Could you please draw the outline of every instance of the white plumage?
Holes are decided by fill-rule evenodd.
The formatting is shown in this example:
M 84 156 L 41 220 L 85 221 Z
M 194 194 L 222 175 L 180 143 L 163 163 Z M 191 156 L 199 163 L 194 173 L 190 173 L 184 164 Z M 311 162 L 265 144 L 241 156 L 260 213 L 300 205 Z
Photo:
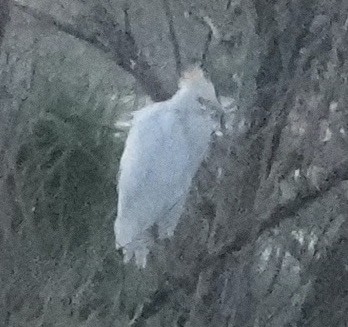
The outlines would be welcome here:
M 203 73 L 198 67 L 186 72 L 180 81 L 178 92 L 170 100 L 150 105 L 134 113 L 132 124 L 126 142 L 124 152 L 121 159 L 118 186 L 118 210 L 115 224 L 116 248 L 122 248 L 126 263 L 134 256 L 138 267 L 145 267 L 148 250 L 156 237 L 163 238 L 172 236 L 179 219 L 183 211 L 192 180 L 207 152 L 211 136 L 217 126 L 211 112 L 204 103 L 209 102 L 214 106 L 219 105 L 212 83 L 205 78 Z

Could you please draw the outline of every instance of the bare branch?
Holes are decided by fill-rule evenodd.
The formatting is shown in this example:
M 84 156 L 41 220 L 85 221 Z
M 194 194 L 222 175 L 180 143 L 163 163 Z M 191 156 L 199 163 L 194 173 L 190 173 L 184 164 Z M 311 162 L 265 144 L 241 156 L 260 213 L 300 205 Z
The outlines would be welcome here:
M 110 53 L 110 49 L 97 39 L 96 37 L 87 35 L 87 33 L 81 31 L 77 28 L 71 24 L 67 23 L 62 23 L 57 20 L 51 15 L 30 7 L 22 5 L 18 3 L 15 3 L 15 7 L 16 7 L 25 13 L 40 21 L 41 23 L 53 26 L 59 30 L 76 38 L 89 43 L 95 47 L 101 50 L 106 53 Z
M 322 197 L 336 187 L 343 181 L 348 179 L 348 160 L 345 160 L 341 163 L 329 173 L 325 180 L 325 184 L 321 185 L 320 190 L 308 191 L 305 194 L 301 192 L 298 194 L 296 198 L 285 205 L 280 205 L 274 208 L 274 210 L 270 213 L 268 218 L 262 223 L 260 227 L 257 235 L 261 234 L 266 230 L 273 228 L 278 225 L 280 221 L 286 217 L 293 215 L 305 206 L 309 205 L 315 201 L 319 198 Z
M 94 21 L 98 27 L 98 32 L 94 32 L 88 31 L 84 25 L 86 25 L 82 19 L 76 25 L 60 22 L 51 15 L 30 7 L 16 3 L 15 6 L 24 12 L 30 15 L 45 24 L 53 26 L 59 30 L 72 36 L 78 39 L 86 42 L 97 48 L 110 56 L 118 65 L 131 74 L 141 85 L 146 93 L 155 101 L 162 101 L 167 99 L 171 96 L 162 86 L 159 80 L 153 73 L 150 66 L 142 55 L 141 55 L 129 30 L 129 19 L 127 10 L 124 10 L 127 24 L 127 28 L 126 32 L 122 31 L 114 21 L 112 17 L 105 11 L 101 10 L 100 6 L 96 6 L 93 11 Z

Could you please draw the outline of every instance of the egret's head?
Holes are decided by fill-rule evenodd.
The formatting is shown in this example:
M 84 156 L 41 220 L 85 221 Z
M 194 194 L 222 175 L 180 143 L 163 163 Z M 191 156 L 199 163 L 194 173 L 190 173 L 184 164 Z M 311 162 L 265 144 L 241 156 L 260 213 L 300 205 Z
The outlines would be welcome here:
M 192 92 L 192 95 L 198 98 L 202 98 L 208 100 L 212 102 L 216 102 L 217 100 L 216 94 L 214 86 L 210 80 L 206 77 L 202 69 L 197 65 L 196 65 L 185 71 L 179 81 L 179 88 L 188 92 Z

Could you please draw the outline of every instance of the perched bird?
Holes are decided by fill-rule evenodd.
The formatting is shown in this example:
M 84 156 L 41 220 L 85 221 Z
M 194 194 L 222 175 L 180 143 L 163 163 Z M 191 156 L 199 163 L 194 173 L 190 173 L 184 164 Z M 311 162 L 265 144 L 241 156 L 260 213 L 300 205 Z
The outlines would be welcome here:
M 214 86 L 204 75 L 203 71 L 196 66 L 184 73 L 179 82 L 179 91 L 169 100 L 152 104 L 134 113 L 129 133 L 125 145 L 124 153 L 121 158 L 118 185 L 118 205 L 117 216 L 114 227 L 117 249 L 122 248 L 125 263 L 134 257 L 138 267 L 145 267 L 147 254 L 156 237 L 160 239 L 172 236 L 183 210 L 193 177 L 194 177 L 208 150 L 211 136 L 218 126 L 211 108 L 218 108 L 220 105 L 216 97 Z

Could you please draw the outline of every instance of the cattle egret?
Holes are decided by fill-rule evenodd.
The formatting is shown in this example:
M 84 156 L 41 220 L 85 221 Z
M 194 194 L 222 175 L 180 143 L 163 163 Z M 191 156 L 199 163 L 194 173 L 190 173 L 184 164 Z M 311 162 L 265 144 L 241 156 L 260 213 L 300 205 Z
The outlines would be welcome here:
M 167 101 L 151 104 L 134 113 L 131 125 L 120 164 L 118 187 L 118 201 L 117 218 L 114 226 L 117 249 L 122 248 L 125 263 L 129 261 L 134 257 L 137 267 L 145 267 L 149 249 L 156 238 L 163 239 L 172 236 L 183 210 L 192 180 L 206 155 L 210 144 L 211 136 L 218 126 L 212 108 L 220 108 L 213 84 L 204 75 L 203 71 L 196 67 L 185 72 L 179 82 L 179 89 L 175 95 Z

